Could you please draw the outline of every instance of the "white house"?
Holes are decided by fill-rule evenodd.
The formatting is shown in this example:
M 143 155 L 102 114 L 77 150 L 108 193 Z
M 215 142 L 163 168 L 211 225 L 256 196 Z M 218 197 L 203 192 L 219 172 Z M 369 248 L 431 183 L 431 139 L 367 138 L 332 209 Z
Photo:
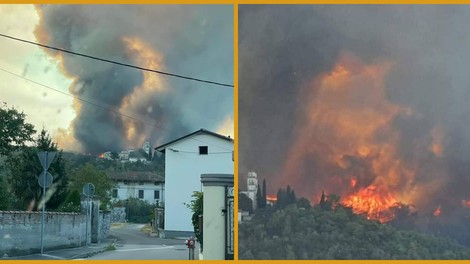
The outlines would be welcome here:
M 109 173 L 109 177 L 117 183 L 116 187 L 112 192 L 112 200 L 125 200 L 129 198 L 138 198 L 146 201 L 151 204 L 156 204 L 160 205 L 164 204 L 164 176 L 149 172 L 128 171 L 124 172 Z
M 191 222 L 192 212 L 185 206 L 193 199 L 192 195 L 194 191 L 202 191 L 201 182 L 201 174 L 209 174 L 213 173 L 230 174 L 234 174 L 233 151 L 233 139 L 201 128 L 200 130 L 194 132 L 155 148 L 155 150 L 165 153 L 165 236 L 170 237 L 187 236 L 193 233 L 194 229 Z

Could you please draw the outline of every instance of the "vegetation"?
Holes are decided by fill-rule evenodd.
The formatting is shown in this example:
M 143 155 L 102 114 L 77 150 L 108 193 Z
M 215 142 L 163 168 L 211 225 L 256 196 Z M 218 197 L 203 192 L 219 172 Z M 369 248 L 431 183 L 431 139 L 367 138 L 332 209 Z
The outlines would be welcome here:
M 246 259 L 470 259 L 470 250 L 451 239 L 410 230 L 400 230 L 389 224 L 382 224 L 377 221 L 370 221 L 354 214 L 350 208 L 346 208 L 337 203 L 340 197 L 333 195 L 327 197 L 323 194 L 319 204 L 312 207 L 306 198 L 295 199 L 295 194 L 288 186 L 286 190 L 279 190 L 277 204 L 264 210 L 258 210 L 251 221 L 241 223 L 239 227 L 239 259 Z
M 238 197 L 238 202 L 239 208 L 240 210 L 252 213 L 253 211 L 253 203 L 251 199 L 245 194 L 244 193 L 240 193 Z
M 7 155 L 11 152 L 15 150 L 19 147 L 24 146 L 28 142 L 32 140 L 32 137 L 36 131 L 34 129 L 33 125 L 26 123 L 25 119 L 26 115 L 22 112 L 17 111 L 16 109 L 7 107 L 6 103 L 0 104 L 0 155 Z
M 68 187 L 70 192 L 77 192 L 81 193 L 84 185 L 87 183 L 92 183 L 95 187 L 95 195 L 100 197 L 101 208 L 104 209 L 109 205 L 111 198 L 111 192 L 114 185 L 113 181 L 109 179 L 109 178 L 105 172 L 99 170 L 91 164 L 88 163 L 76 169 L 71 171 L 70 183 Z
M 149 171 L 162 175 L 164 171 L 164 155 L 156 155 L 151 162 L 122 163 L 118 160 L 97 159 L 95 156 L 70 153 L 63 152 L 52 139 L 48 132 L 44 128 L 35 136 L 36 131 L 33 125 L 26 122 L 26 115 L 13 108 L 8 108 L 4 103 L 0 108 L 0 210 L 28 210 L 33 211 L 41 209 L 42 189 L 38 183 L 38 176 L 42 173 L 43 169 L 37 156 L 38 151 L 55 151 L 56 155 L 48 170 L 53 177 L 53 185 L 46 191 L 47 211 L 80 212 L 80 202 L 83 184 L 89 182 L 94 184 L 101 203 L 101 209 L 106 209 L 110 203 L 111 193 L 114 183 L 107 177 L 108 173 L 127 171 Z M 129 202 L 131 221 L 146 223 L 152 214 L 152 206 L 136 199 Z M 119 158 L 118 152 L 112 152 L 111 157 L 115 159 Z M 138 150 L 138 155 L 142 155 L 143 151 Z
M 203 193 L 201 192 L 195 192 L 192 194 L 193 200 L 191 200 L 189 204 L 185 205 L 193 212 L 191 220 L 192 220 L 192 224 L 194 228 L 194 232 L 196 237 L 196 239 L 201 245 L 202 247 L 203 241 L 203 237 L 201 233 L 200 234 L 199 221 L 199 216 L 204 214 L 203 213 Z
M 40 199 L 42 199 L 42 188 L 38 183 L 38 177 L 44 171 L 37 156 L 38 151 L 55 151 L 56 155 L 48 170 L 54 178 L 54 183 L 47 191 L 46 195 L 47 205 L 48 209 L 57 209 L 65 199 L 67 195 L 67 178 L 65 166 L 65 162 L 62 156 L 62 151 L 58 150 L 57 146 L 52 140 L 48 133 L 43 129 L 34 141 L 34 146 L 30 147 L 24 147 L 8 155 L 6 161 L 8 169 L 8 180 L 10 184 L 11 191 L 17 199 L 16 203 L 13 207 L 34 210 L 40 209 Z
M 137 223 L 149 223 L 154 217 L 155 209 L 155 205 L 150 204 L 146 201 L 135 198 L 130 198 L 123 201 L 114 202 L 114 206 L 121 207 L 126 207 L 126 216 L 128 222 Z

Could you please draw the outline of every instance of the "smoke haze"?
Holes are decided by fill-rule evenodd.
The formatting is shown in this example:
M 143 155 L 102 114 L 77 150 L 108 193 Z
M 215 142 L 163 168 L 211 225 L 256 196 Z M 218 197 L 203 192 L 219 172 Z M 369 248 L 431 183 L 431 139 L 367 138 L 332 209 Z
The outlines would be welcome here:
M 233 8 L 229 6 L 125 5 L 45 5 L 36 7 L 41 19 L 35 31 L 36 39 L 44 44 L 76 52 L 143 67 L 204 79 L 225 83 L 233 84 Z M 73 95 L 144 121 L 148 124 L 158 124 L 154 127 L 75 100 L 74 105 L 76 116 L 67 132 L 61 131 L 62 137 L 79 143 L 83 152 L 94 153 L 140 146 L 147 139 L 153 146 L 202 128 L 216 130 L 229 117 L 233 115 L 233 89 L 173 78 L 67 54 L 63 54 L 50 50 L 46 50 L 53 59 L 59 61 L 64 74 L 73 80 L 70 91 Z
M 470 169 L 470 107 L 467 102 L 470 97 L 470 78 L 466 70 L 470 55 L 470 30 L 467 26 L 470 21 L 470 8 L 466 6 L 301 6 L 250 6 L 240 6 L 239 33 L 239 144 L 240 174 L 255 170 L 261 178 L 267 178 L 270 193 L 275 193 L 277 188 L 290 184 L 299 195 L 315 200 L 323 190 L 347 197 L 369 191 L 368 187 L 374 186 L 374 191 L 392 195 L 397 201 L 412 204 L 423 210 L 432 210 L 441 205 L 443 211 L 460 206 L 469 199 Z

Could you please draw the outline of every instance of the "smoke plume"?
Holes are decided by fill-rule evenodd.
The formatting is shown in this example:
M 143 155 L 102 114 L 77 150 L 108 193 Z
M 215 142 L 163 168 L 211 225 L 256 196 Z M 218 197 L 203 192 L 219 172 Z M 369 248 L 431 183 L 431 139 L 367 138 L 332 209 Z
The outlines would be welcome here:
M 233 83 L 233 9 L 229 6 L 126 5 L 45 5 L 36 7 L 41 19 L 35 30 L 36 39 L 44 44 L 76 52 L 143 67 L 226 83 Z M 52 50 L 46 50 L 51 57 L 59 62 L 63 73 L 74 81 L 68 90 L 74 95 L 91 102 L 139 119 L 145 123 L 115 114 L 92 105 L 75 100 L 74 105 L 76 116 L 69 129 L 69 133 L 82 147 L 83 151 L 90 153 L 124 149 L 130 147 L 140 147 L 145 140 L 149 140 L 153 146 L 201 128 L 216 130 L 228 115 L 233 115 L 233 89 L 172 78 L 156 74 L 67 54 L 63 54 Z
M 347 204 L 361 203 L 370 206 L 390 206 L 398 202 L 414 205 L 424 213 L 440 207 L 443 214 L 463 205 L 470 199 L 470 192 L 467 187 L 470 183 L 470 106 L 467 102 L 470 95 L 470 78 L 466 70 L 469 59 L 470 29 L 464 26 L 470 21 L 470 7 L 464 6 L 285 6 L 240 6 L 239 33 L 239 126 L 240 172 L 256 171 L 261 178 L 267 178 L 272 194 L 277 188 L 290 184 L 298 194 L 317 202 L 322 190 L 340 195 Z M 382 198 L 372 201 L 367 198 L 376 195 Z

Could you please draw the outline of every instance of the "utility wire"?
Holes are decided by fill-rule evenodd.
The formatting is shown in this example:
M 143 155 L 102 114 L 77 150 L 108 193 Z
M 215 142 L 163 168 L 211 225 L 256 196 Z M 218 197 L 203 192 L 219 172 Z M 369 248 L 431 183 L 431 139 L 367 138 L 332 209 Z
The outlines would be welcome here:
M 106 110 L 115 114 L 123 116 L 131 119 L 150 127 L 157 127 L 157 128 L 171 132 L 173 132 L 173 131 L 167 128 L 160 126 L 156 124 L 149 124 L 142 120 L 126 114 L 120 112 L 111 108 L 94 103 L 79 97 L 67 93 L 56 89 L 28 78 L 25 77 L 21 75 L 11 72 L 0 67 L 0 71 L 2 71 L 9 74 L 25 80 L 33 83 L 37 85 L 45 88 L 73 98 L 79 100 L 83 102 Z M 214 146 L 222 149 L 229 150 L 231 150 L 211 143 L 209 143 L 198 139 L 192 138 L 190 136 L 189 140 L 190 139 Z
M 132 68 L 155 73 L 183 79 L 211 84 L 221 86 L 234 88 L 234 84 L 229 84 L 212 81 L 196 78 L 165 72 L 153 69 L 146 68 L 130 64 L 115 61 L 106 59 L 84 54 L 71 51 L 59 48 L 46 45 L 39 43 L 18 38 L 0 33 L 0 37 L 2 37 L 22 42 L 38 46 L 45 48 L 63 52 L 66 53 L 91 59 L 110 63 L 118 65 Z

